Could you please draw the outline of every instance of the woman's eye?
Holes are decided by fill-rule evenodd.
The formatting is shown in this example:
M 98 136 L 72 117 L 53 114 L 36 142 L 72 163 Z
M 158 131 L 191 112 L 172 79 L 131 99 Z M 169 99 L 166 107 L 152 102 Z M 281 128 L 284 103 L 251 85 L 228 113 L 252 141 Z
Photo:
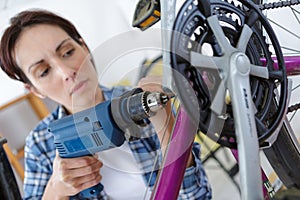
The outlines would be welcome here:
M 44 69 L 40 75 L 41 78 L 46 77 L 48 75 L 50 68 L 46 68 L 45 71 Z
M 68 57 L 72 55 L 75 50 L 73 49 L 72 49 L 68 51 L 63 54 L 63 57 Z

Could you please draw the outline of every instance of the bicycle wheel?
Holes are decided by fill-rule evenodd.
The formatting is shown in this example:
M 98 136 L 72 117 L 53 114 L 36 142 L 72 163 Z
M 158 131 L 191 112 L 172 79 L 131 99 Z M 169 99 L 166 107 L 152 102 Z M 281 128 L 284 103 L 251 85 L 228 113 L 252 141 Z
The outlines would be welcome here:
M 288 114 L 287 118 L 279 132 L 277 138 L 274 142 L 271 147 L 264 149 L 264 152 L 271 165 L 279 178 L 287 188 L 295 187 L 300 189 L 300 148 L 299 144 L 300 132 L 300 127 L 296 127 L 299 122 L 300 113 L 297 115 L 297 106 L 294 106 L 295 110 L 289 109 L 292 113 Z M 290 1 L 292 2 L 273 1 L 260 5 L 260 7 L 266 15 L 280 43 L 285 60 L 288 60 L 289 56 L 300 56 L 300 52 L 299 48 L 300 42 L 300 38 L 298 34 L 300 31 L 300 5 L 290 6 L 292 4 L 299 4 L 300 1 Z M 299 102 L 299 90 L 297 94 L 297 89 L 299 85 L 299 77 L 292 77 L 294 82 L 292 88 L 290 102 L 289 104 L 292 105 Z M 287 61 L 287 74 L 299 75 L 300 59 L 298 59 L 298 63 L 294 63 L 294 69 L 290 71 Z M 269 44 L 271 48 L 273 46 Z

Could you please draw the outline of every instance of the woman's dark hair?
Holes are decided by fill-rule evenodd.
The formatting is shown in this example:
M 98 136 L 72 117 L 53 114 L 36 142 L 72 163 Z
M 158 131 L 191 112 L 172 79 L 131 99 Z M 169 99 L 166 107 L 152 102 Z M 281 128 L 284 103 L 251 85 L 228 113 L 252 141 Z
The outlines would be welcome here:
M 69 21 L 51 12 L 44 10 L 40 10 L 34 9 L 36 10 L 31 10 L 23 11 L 19 13 L 10 20 L 10 25 L 5 31 L 0 42 L 0 63 L 1 67 L 6 74 L 11 78 L 25 83 L 31 84 L 29 80 L 26 76 L 22 70 L 17 64 L 14 57 L 14 49 L 17 41 L 20 35 L 25 28 L 37 25 L 42 24 L 54 25 L 59 27 L 65 31 L 73 40 L 82 45 L 82 43 L 80 39 L 81 37 L 74 25 Z

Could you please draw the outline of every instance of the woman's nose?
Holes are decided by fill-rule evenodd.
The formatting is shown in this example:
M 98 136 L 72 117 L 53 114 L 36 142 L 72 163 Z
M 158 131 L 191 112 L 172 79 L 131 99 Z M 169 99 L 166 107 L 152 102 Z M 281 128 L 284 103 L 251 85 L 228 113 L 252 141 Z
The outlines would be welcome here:
M 66 74 L 65 75 L 65 80 L 67 81 L 71 80 L 74 81 L 76 77 L 77 74 L 76 71 L 71 71 Z
M 75 70 L 69 67 L 59 67 L 58 72 L 59 74 L 60 72 L 60 74 L 65 81 L 74 81 L 76 77 L 77 73 Z
M 73 68 L 69 66 L 62 62 L 60 62 L 56 60 L 55 65 L 57 66 L 57 70 L 61 75 L 65 81 L 74 81 L 77 75 L 77 71 Z

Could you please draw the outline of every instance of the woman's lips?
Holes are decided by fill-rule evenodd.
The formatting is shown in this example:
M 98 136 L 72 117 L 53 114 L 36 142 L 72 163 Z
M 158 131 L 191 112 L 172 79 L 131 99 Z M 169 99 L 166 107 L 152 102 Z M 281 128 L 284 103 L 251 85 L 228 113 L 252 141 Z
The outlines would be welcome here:
M 73 87 L 70 93 L 72 95 L 77 92 L 81 89 L 82 89 L 86 82 L 86 80 L 82 81 L 81 81 Z

